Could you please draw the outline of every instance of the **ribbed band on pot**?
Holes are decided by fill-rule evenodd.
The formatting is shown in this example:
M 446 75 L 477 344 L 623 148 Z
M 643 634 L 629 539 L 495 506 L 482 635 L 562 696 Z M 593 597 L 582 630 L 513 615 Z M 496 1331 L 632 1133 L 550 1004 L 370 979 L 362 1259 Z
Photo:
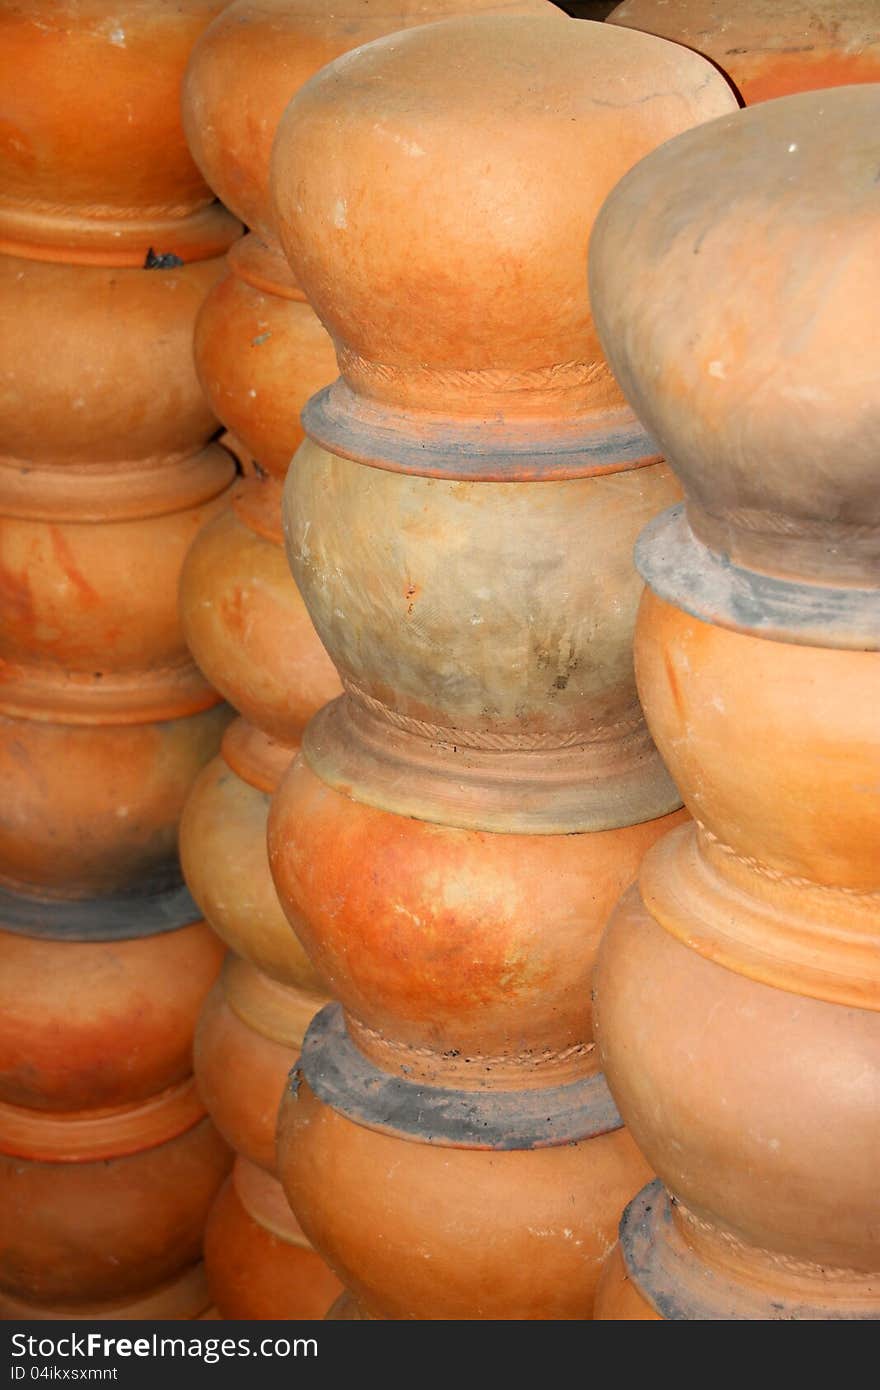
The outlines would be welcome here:
M 177 263 L 187 263 L 222 255 L 242 229 L 236 219 L 216 202 L 183 217 L 175 217 L 166 209 L 157 209 L 141 220 L 124 216 L 124 210 L 105 209 L 99 218 L 91 209 L 79 214 L 74 210 L 35 204 L 27 208 L 0 206 L 0 253 L 30 259 L 62 262 L 73 265 L 98 265 L 150 269 L 163 264 L 162 257 L 174 256 Z
M 504 417 L 502 388 L 499 383 L 499 408 L 495 414 L 471 419 L 395 409 L 357 393 L 342 377 L 310 398 L 301 416 L 306 433 L 319 445 L 340 456 L 392 471 L 464 481 L 544 481 L 609 474 L 661 461 L 657 446 L 628 408 L 600 413 L 524 418 L 520 415 Z M 509 373 L 510 389 L 523 390 L 525 373 Z M 464 373 L 456 375 L 502 378 L 503 372 Z M 548 383 L 564 371 L 547 368 Z
M 202 914 L 181 879 L 179 868 L 176 864 L 167 868 L 161 875 L 146 881 L 130 893 L 117 893 L 100 897 L 71 900 L 42 898 L 25 894 L 0 886 L 0 930 L 29 937 L 72 942 L 99 942 L 148 937 L 177 930 L 202 920 Z
M 88 1163 L 128 1157 L 159 1146 L 180 1136 L 205 1119 L 206 1114 L 193 1077 L 139 1104 L 94 1112 L 84 1111 L 73 1114 L 43 1113 L 0 1102 L 0 1153 L 38 1162 L 55 1163 Z
M 854 1008 L 880 1009 L 880 954 L 877 950 L 878 895 L 794 878 L 737 854 L 691 822 L 675 829 L 648 850 L 640 869 L 639 888 L 650 915 L 673 936 L 709 959 L 750 978 L 790 992 Z
M 262 1036 L 292 1049 L 299 1049 L 310 1021 L 326 1000 L 293 986 L 282 984 L 248 962 L 230 952 L 226 958 L 221 975 L 223 991 L 227 1004 L 245 1025 Z
M 405 726 L 400 717 L 385 720 L 349 694 L 324 707 L 307 726 L 302 747 L 309 764 L 324 781 L 361 802 L 400 814 L 453 827 L 509 833 L 556 834 L 612 829 L 654 819 L 677 809 L 682 802 L 640 718 L 634 717 L 602 738 L 555 744 L 512 735 L 487 736 L 482 742 L 464 733 L 458 743 L 456 731 Z
M 801 1264 L 793 1274 L 780 1256 L 772 1252 L 749 1251 L 732 1241 L 732 1265 L 738 1255 L 751 1270 L 764 1268 L 768 1292 L 752 1279 L 740 1282 L 730 1270 L 709 1264 L 687 1244 L 669 1198 L 659 1179 L 644 1187 L 627 1206 L 620 1223 L 620 1251 L 628 1278 L 649 1305 L 665 1320 L 876 1320 L 878 1313 L 876 1276 L 846 1276 L 846 1272 L 830 1271 L 816 1265 L 811 1271 Z M 810 1274 L 815 1278 L 815 1300 L 809 1296 Z
M 273 793 L 299 750 L 299 744 L 289 745 L 273 739 L 244 718 L 237 718 L 227 728 L 222 739 L 221 752 L 224 760 L 236 775 L 251 786 L 266 793 Z
M 658 596 L 701 620 L 752 635 L 795 644 L 861 650 L 880 650 L 880 590 L 856 585 L 829 585 L 779 577 L 764 570 L 735 563 L 724 550 L 710 547 L 693 531 L 688 504 L 681 503 L 660 514 L 645 527 L 636 544 L 635 558 L 638 571 Z M 880 533 L 870 533 L 875 550 L 880 554 Z
M 500 1150 L 531 1150 L 573 1143 L 622 1128 L 622 1123 L 602 1073 L 567 1085 L 530 1090 L 483 1092 L 440 1087 L 411 1082 L 384 1072 L 368 1061 L 349 1038 L 340 1005 L 332 1003 L 323 1008 L 310 1025 L 298 1064 L 291 1073 L 287 1089 L 294 1099 L 303 1078 L 319 1099 L 356 1124 L 397 1137 L 444 1147 Z
M 222 696 L 210 685 L 194 662 L 189 661 L 176 666 L 121 672 L 69 672 L 50 666 L 4 664 L 0 700 L 0 715 L 25 720 L 38 720 L 51 724 L 85 726 L 134 726 L 179 719 L 211 709 L 222 703 Z

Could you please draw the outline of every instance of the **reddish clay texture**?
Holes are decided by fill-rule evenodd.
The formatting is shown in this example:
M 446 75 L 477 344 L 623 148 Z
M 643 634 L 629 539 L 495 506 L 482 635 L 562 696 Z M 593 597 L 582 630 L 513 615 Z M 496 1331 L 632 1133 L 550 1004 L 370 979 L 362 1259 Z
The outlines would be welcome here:
M 220 967 L 224 948 L 204 922 L 142 939 L 90 943 L 40 939 L 0 931 L 0 1100 L 19 1106 L 64 1111 L 134 1104 L 186 1078 L 192 1070 L 192 1037 L 198 1013 Z
M 311 714 L 340 691 L 337 673 L 319 641 L 303 601 L 291 579 L 282 547 L 263 541 L 229 509 L 205 527 L 190 550 L 183 569 L 180 590 L 180 612 L 187 641 L 199 666 L 240 712 L 270 735 L 285 742 L 296 741 Z
M 279 1120 L 279 1172 L 302 1228 L 371 1315 L 382 1319 L 556 1320 L 589 1318 L 602 1260 L 613 1244 L 619 1213 L 634 1190 L 646 1180 L 648 1168 L 625 1129 L 560 1147 L 502 1152 L 441 1147 L 394 1138 L 354 1124 L 320 1102 L 303 1082 L 295 1098 L 288 1091 Z
M 284 1239 L 255 1220 L 243 1207 L 231 1177 L 224 1186 L 211 1211 L 205 1231 L 205 1257 L 211 1295 L 222 1317 L 241 1319 L 318 1319 L 323 1317 L 340 1291 L 339 1281 L 307 1243 L 297 1244 Z
M 594 1070 L 589 994 L 594 952 L 609 911 L 635 873 L 647 847 L 681 818 L 681 813 L 623 829 L 576 836 L 503 835 L 455 829 L 399 816 L 354 801 L 324 784 L 303 760 L 298 758 L 275 800 L 270 823 L 270 856 L 276 885 L 290 920 L 334 996 L 344 1004 L 357 1045 L 384 1069 L 465 1086 L 554 1086 Z
M 176 859 L 177 828 L 185 798 L 199 769 L 216 752 L 229 714 L 224 706 L 216 706 L 191 717 L 159 723 L 66 724 L 0 716 L 0 780 L 5 790 L 0 810 L 0 883 L 53 896 L 89 896 L 124 889 L 158 876 L 167 876 Z
M 880 38 L 875 0 L 738 0 L 734 6 L 721 0 L 626 0 L 609 14 L 607 22 L 649 32 L 687 46 L 711 59 L 726 73 L 747 105 L 804 91 L 880 81 Z
M 29 1161 L 19 1156 L 0 1156 L 0 1190 L 5 1217 L 0 1236 L 0 1287 L 9 1293 L 42 1303 L 62 1302 L 75 1303 L 140 1295 L 199 1259 L 206 1214 L 231 1164 L 230 1153 L 207 1118 L 173 1139 L 122 1158 L 64 1163 Z
M 134 1298 L 111 1299 L 103 1302 L 56 1305 L 31 1303 L 0 1292 L 0 1319 L 17 1321 L 66 1320 L 94 1321 L 99 1320 L 188 1320 L 202 1317 L 210 1301 L 204 1268 L 201 1263 L 189 1268 L 180 1275 L 156 1288 Z
M 212 199 L 187 150 L 179 112 L 179 88 L 194 40 L 222 6 L 220 0 L 185 0 L 173 6 L 157 6 L 146 0 L 126 0 L 112 7 L 103 0 L 25 0 L 0 15 L 0 46 L 4 55 L 0 125 L 0 249 L 7 251 L 17 245 L 44 258 L 100 258 L 102 251 L 112 263 L 142 264 L 152 236 L 160 236 L 157 252 L 218 253 L 232 220 L 206 207 Z M 201 220 L 187 216 L 205 208 Z

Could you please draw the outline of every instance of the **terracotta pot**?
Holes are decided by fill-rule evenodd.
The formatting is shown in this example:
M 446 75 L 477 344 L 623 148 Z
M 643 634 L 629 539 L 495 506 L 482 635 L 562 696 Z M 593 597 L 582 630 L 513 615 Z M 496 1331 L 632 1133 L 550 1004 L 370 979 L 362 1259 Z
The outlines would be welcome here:
M 847 1304 L 861 1285 L 861 1298 L 876 1297 L 878 1206 L 875 1159 L 880 1141 L 880 1017 L 875 1010 L 851 1008 L 768 986 L 713 962 L 676 939 L 654 920 L 633 889 L 612 919 L 601 946 L 595 979 L 597 1035 L 610 1086 L 646 1158 L 676 1197 L 673 1216 L 685 1239 L 711 1267 L 734 1272 L 751 1288 L 757 1283 L 781 1296 L 804 1298 L 801 1278 L 812 1285 L 814 1298 Z M 694 1064 L 682 1068 L 680 1058 L 693 1058 Z
M 230 274 L 213 289 L 203 305 L 196 328 L 195 359 L 202 386 L 217 415 L 229 425 L 263 469 L 283 477 L 303 435 L 299 413 L 311 395 L 335 377 L 336 363 L 332 342 L 299 289 L 292 283 L 287 263 L 277 249 L 269 250 L 251 234 L 234 245 L 229 257 Z
M 287 1093 L 279 1121 L 279 1166 L 284 1187 L 305 1232 L 321 1251 L 331 1251 L 334 1269 L 374 1317 L 396 1319 L 564 1319 L 589 1317 L 602 1259 L 614 1240 L 618 1211 L 634 1188 L 645 1180 L 646 1165 L 624 1130 L 557 1147 L 499 1152 L 415 1143 L 354 1124 L 316 1098 L 304 1081 L 295 1094 Z
M 307 1025 L 324 1000 L 274 982 L 245 961 L 229 955 L 220 979 L 210 994 L 203 1009 L 195 1039 L 195 1068 L 200 1094 L 221 1134 L 238 1153 L 270 1172 L 275 1168 L 275 1134 L 278 1108 L 288 1076 L 298 1056 Z
M 76 521 L 0 517 L 0 661 L 4 668 L 19 665 L 62 667 L 67 672 L 93 673 L 96 666 L 114 673 L 131 673 L 184 665 L 189 660 L 175 601 L 183 558 L 199 528 L 225 505 L 225 491 L 233 472 L 230 457 L 217 449 L 212 455 L 214 474 L 207 496 L 181 510 L 134 518 Z
M 741 0 L 733 7 L 714 0 L 626 0 L 609 14 L 607 22 L 638 29 L 681 43 L 711 59 L 728 75 L 746 105 L 807 90 L 880 81 L 880 37 L 874 0 L 783 0 Z
M 0 363 L 4 425 L 0 479 L 4 512 L 21 468 L 39 463 L 53 472 L 87 464 L 91 477 L 97 464 L 141 462 L 167 463 L 170 458 L 195 452 L 207 439 L 217 424 L 196 378 L 192 357 L 192 337 L 197 313 L 207 294 L 223 272 L 223 259 L 152 270 L 48 264 L 12 256 L 0 256 Z M 33 481 L 23 480 L 22 505 L 34 505 Z M 165 497 L 146 514 L 160 514 Z M 101 478 L 101 498 L 108 489 L 108 479 Z M 171 480 L 165 481 L 166 490 L 173 499 Z M 54 488 L 66 486 L 56 475 Z M 51 489 L 54 481 L 47 479 L 42 487 Z
M 6 125 L 1 172 L 0 251 L 18 247 L 43 259 L 106 259 L 117 264 L 141 264 L 149 246 L 195 259 L 220 252 L 231 221 L 219 208 L 208 206 L 212 196 L 190 160 L 180 123 L 178 91 L 187 58 L 197 36 L 221 7 L 221 0 L 188 0 L 172 7 L 146 7 L 134 0 L 111 6 L 104 0 L 25 0 L 0 16 L 0 40 L 6 59 L 4 74 Z
M 4 1105 L 0 1109 L 0 1182 L 5 1218 L 0 1236 L 0 1286 L 8 1294 L 32 1302 L 76 1304 L 139 1297 L 198 1259 L 206 1213 L 230 1165 L 229 1153 L 197 1101 L 191 1081 L 137 1108 L 50 1117 Z
M 321 1319 L 340 1290 L 340 1283 L 310 1246 L 291 1212 L 278 1182 L 239 1158 L 232 1177 L 226 1183 L 212 1209 L 205 1235 L 206 1263 L 210 1287 L 221 1317 L 241 1319 Z
M 199 666 L 241 713 L 275 739 L 289 743 L 296 741 L 311 714 L 340 690 L 336 673 L 317 637 L 304 604 L 290 576 L 283 549 L 242 522 L 235 510 L 228 510 L 205 527 L 190 550 L 183 569 L 180 592 L 180 610 L 186 638 Z M 267 487 L 267 483 L 247 482 L 242 486 L 246 496 Z M 272 510 L 277 520 L 277 501 Z
M 20 1321 L 45 1320 L 80 1320 L 84 1321 L 107 1320 L 193 1320 L 204 1316 L 209 1297 L 203 1264 L 198 1264 L 156 1289 L 134 1299 L 116 1299 L 101 1303 L 53 1306 L 34 1304 L 0 1293 L 0 1319 Z
M 286 487 L 285 511 L 289 558 L 301 593 L 344 682 L 348 699 L 321 714 L 305 736 L 305 754 L 324 781 L 391 810 L 464 827 L 548 833 L 606 829 L 665 814 L 679 799 L 654 752 L 642 723 L 632 671 L 631 638 L 641 583 L 631 564 L 632 545 L 644 522 L 679 495 L 666 466 L 553 482 L 481 482 L 415 477 L 336 458 L 308 443 L 300 449 Z M 586 564 L 583 535 L 591 537 Z
M 270 800 L 267 793 L 237 775 L 225 757 L 217 757 L 204 769 L 189 795 L 180 826 L 180 860 L 188 886 L 218 934 L 236 953 L 279 982 L 315 993 L 324 993 L 322 982 L 290 926 L 277 897 L 269 867 L 266 848 L 266 829 Z
M 630 466 L 657 454 L 635 425 L 602 357 L 583 288 L 584 238 L 607 192 L 636 160 L 670 135 L 734 106 L 728 87 L 695 55 L 644 36 L 546 14 L 529 16 L 473 17 L 380 40 L 322 71 L 293 99 L 280 124 L 273 155 L 275 218 L 282 243 L 306 294 L 336 342 L 343 380 L 307 407 L 306 433 L 336 453 L 413 472 L 482 476 L 565 476 Z M 620 99 L 621 63 L 630 76 L 626 95 Z M 376 295 L 375 265 L 383 266 L 383 294 Z M 527 176 L 532 196 L 522 201 L 522 178 Z M 584 141 L 593 153 L 584 178 Z M 486 149 L 494 152 L 487 177 Z
M 878 815 L 868 789 L 880 771 L 870 696 L 880 665 L 876 564 L 880 535 L 866 444 L 873 399 L 861 389 L 877 347 L 867 306 L 877 273 L 865 232 L 875 168 L 869 157 L 880 87 L 854 86 L 773 102 L 672 141 L 621 182 L 598 220 L 591 247 L 593 302 L 605 345 L 625 388 L 667 449 L 686 486 L 686 503 L 648 526 L 635 555 L 648 586 L 636 631 L 637 674 L 646 716 L 695 820 L 652 846 L 602 940 L 595 978 L 595 1027 L 610 1086 L 634 1137 L 661 1179 L 629 1204 L 603 1296 L 603 1317 L 680 1319 L 877 1319 L 880 1211 L 874 1175 L 880 1092 L 880 1025 L 877 971 Z M 766 339 L 749 331 L 747 304 L 769 316 Z M 667 322 L 688 317 L 688 363 L 676 356 L 685 342 Z M 807 284 L 829 247 L 820 293 Z
M 590 246 L 591 295 L 610 362 L 640 416 L 669 455 L 687 491 L 686 524 L 679 520 L 651 567 L 649 582 L 665 597 L 710 621 L 806 644 L 864 647 L 877 633 L 875 586 L 880 545 L 880 507 L 870 438 L 877 410 L 871 388 L 880 358 L 874 325 L 862 308 L 880 280 L 871 227 L 875 165 L 870 144 L 858 145 L 829 177 L 829 151 L 843 147 L 854 128 L 873 129 L 878 88 L 857 85 L 818 96 L 806 94 L 690 132 L 630 175 L 606 204 Z M 834 270 L 834 294 L 828 294 L 827 246 L 841 241 L 847 256 Z M 792 215 L 820 187 L 823 200 L 806 219 Z M 739 285 L 735 305 L 721 302 L 719 280 Z M 719 157 L 724 159 L 724 178 L 716 177 Z M 761 302 L 760 327 L 751 308 Z M 781 178 L 789 196 L 779 198 Z
M 175 873 L 177 825 L 187 793 L 201 766 L 215 753 L 229 715 L 226 707 L 215 705 L 197 714 L 164 722 L 59 722 L 0 716 L 0 781 L 4 788 L 0 818 L 0 882 L 19 889 L 69 897 L 88 896 L 165 881 Z M 91 720 L 101 717 L 100 703 L 92 701 Z
M 274 802 L 269 850 L 282 903 L 304 946 L 347 1012 L 347 1026 L 359 1049 L 387 1072 L 463 1087 L 559 1085 L 595 1071 L 589 1002 L 590 979 L 597 940 L 613 904 L 635 875 L 644 852 L 681 814 L 618 830 L 578 836 L 503 835 L 457 829 L 398 816 L 363 805 L 325 785 L 303 760 L 297 760 Z
M 187 1078 L 192 1066 L 192 1037 L 198 1013 L 220 967 L 224 949 L 204 922 L 142 939 L 88 942 L 57 941 L 0 931 L 0 1100 L 17 1106 L 66 1111 L 136 1104 Z
M 380 36 L 466 12 L 542 12 L 552 8 L 543 0 L 384 0 L 345 0 L 330 10 L 319 0 L 239 0 L 223 10 L 195 44 L 184 81 L 184 124 L 190 148 L 207 181 L 224 202 L 264 241 L 273 239 L 274 227 L 268 193 L 270 152 L 276 128 L 289 100 L 319 69 L 344 53 Z

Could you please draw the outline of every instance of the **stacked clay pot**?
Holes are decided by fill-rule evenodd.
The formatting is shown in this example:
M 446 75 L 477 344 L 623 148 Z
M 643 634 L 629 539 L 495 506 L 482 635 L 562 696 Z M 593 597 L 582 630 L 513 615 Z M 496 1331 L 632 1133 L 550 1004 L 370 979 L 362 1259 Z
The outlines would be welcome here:
M 336 343 L 341 377 L 306 405 L 306 435 L 285 482 L 285 527 L 292 572 L 345 690 L 312 720 L 269 815 L 270 865 L 286 913 L 335 1000 L 311 1024 L 279 1116 L 279 1173 L 299 1223 L 351 1292 L 333 1316 L 390 1319 L 580 1318 L 590 1315 L 597 1275 L 624 1203 L 649 1171 L 614 1110 L 594 1049 L 588 992 L 594 952 L 605 914 L 646 850 L 678 816 L 678 796 L 645 730 L 635 691 L 630 644 L 640 585 L 629 557 L 639 528 L 677 495 L 673 479 L 623 400 L 601 355 L 583 288 L 588 231 L 601 202 L 624 170 L 661 140 L 735 105 L 726 83 L 702 59 L 662 41 L 552 14 L 457 19 L 374 42 L 321 71 L 290 104 L 274 142 L 272 179 L 277 225 L 294 273 Z
M 681 43 L 711 59 L 730 79 L 745 105 L 809 90 L 880 81 L 880 30 L 876 0 L 718 0 L 624 0 L 608 16 L 609 23 L 631 27 Z
M 880 1199 L 875 1166 L 880 1145 L 880 825 L 876 704 L 880 665 L 880 502 L 875 445 L 878 370 L 876 218 L 880 85 L 863 85 L 783 98 L 682 136 L 643 162 L 609 198 L 591 243 L 591 294 L 605 349 L 631 403 L 663 447 L 685 487 L 686 502 L 655 521 L 638 541 L 637 560 L 647 585 L 636 634 L 636 670 L 649 725 L 694 818 L 654 845 L 604 935 L 596 975 L 597 1034 L 610 1085 L 628 1127 L 660 1179 L 632 1201 L 600 1293 L 601 1317 L 617 1319 L 846 1319 L 880 1317 Z
M 308 398 L 336 374 L 333 346 L 278 245 L 269 190 L 269 160 L 275 129 L 291 97 L 323 64 L 380 35 L 466 10 L 545 10 L 545 0 L 348 0 L 329 11 L 323 0 L 237 0 L 209 26 L 192 53 L 184 86 L 184 123 L 192 152 L 208 183 L 251 229 L 230 251 L 227 275 L 215 285 L 200 311 L 195 334 L 196 367 L 208 399 L 248 456 L 246 474 L 223 513 L 201 531 L 187 558 L 180 591 L 181 614 L 189 645 L 200 667 L 242 716 L 192 793 L 181 829 L 181 851 L 187 882 L 209 921 L 240 958 L 206 1010 L 198 1038 L 197 1071 L 212 1113 L 240 1155 L 235 1178 L 213 1214 L 206 1247 L 209 1278 L 220 1312 L 237 1317 L 309 1317 L 325 1313 L 339 1285 L 309 1252 L 277 1184 L 265 1213 L 253 1195 L 256 1163 L 265 1186 L 273 1169 L 275 1113 L 306 1022 L 326 997 L 326 989 L 293 938 L 271 882 L 265 843 L 269 798 L 296 753 L 306 722 L 340 691 L 338 676 L 315 631 L 286 562 L 280 510 L 283 478 L 303 435 L 299 412 Z M 255 1001 L 266 993 L 266 1016 L 256 1006 L 242 1011 L 229 993 L 231 979 L 249 978 Z M 291 1021 L 281 1026 L 281 988 L 286 987 Z M 236 1101 L 231 1095 L 234 1073 L 244 1090 Z
M 217 425 L 191 366 L 191 338 L 197 309 L 219 275 L 237 223 L 215 203 L 188 155 L 178 113 L 178 92 L 189 49 L 220 4 L 194 0 L 172 7 L 26 0 L 0 14 L 3 73 L 3 138 L 0 147 L 0 388 L 4 425 L 0 461 L 0 1013 L 0 1315 L 195 1317 L 208 1302 L 199 1261 L 205 1216 L 230 1160 L 195 1091 L 190 1050 L 196 1017 L 219 969 L 222 950 L 183 888 L 176 855 L 177 823 L 192 780 L 218 747 L 228 714 L 189 656 L 176 612 L 176 592 L 183 556 L 198 528 L 222 507 L 235 470 L 227 453 L 208 442 Z

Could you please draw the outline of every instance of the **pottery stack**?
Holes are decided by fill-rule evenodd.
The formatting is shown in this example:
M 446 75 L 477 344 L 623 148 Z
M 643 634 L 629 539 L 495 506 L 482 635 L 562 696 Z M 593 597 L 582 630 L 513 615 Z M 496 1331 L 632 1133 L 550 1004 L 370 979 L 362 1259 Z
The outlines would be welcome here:
M 686 502 L 655 521 L 640 538 L 636 559 L 647 585 L 636 634 L 636 671 L 649 725 L 694 819 L 655 844 L 603 937 L 596 977 L 597 1034 L 611 1089 L 629 1128 L 659 1178 L 631 1203 L 599 1297 L 601 1316 L 618 1319 L 847 1319 L 880 1317 L 880 974 L 880 747 L 876 710 L 880 675 L 880 489 L 878 483 L 877 171 L 880 166 L 880 85 L 859 85 L 783 98 L 683 135 L 647 159 L 620 184 L 601 214 L 591 245 L 591 295 L 606 352 L 631 403 L 684 483 Z
M 588 985 L 599 932 L 617 894 L 676 812 L 678 796 L 644 728 L 635 689 L 630 644 L 640 585 L 630 555 L 639 528 L 678 495 L 670 475 L 624 402 L 601 354 L 583 288 L 588 230 L 607 192 L 632 163 L 669 135 L 734 107 L 727 85 L 700 57 L 651 37 L 552 15 L 458 19 L 376 41 L 322 70 L 289 105 L 274 143 L 272 179 L 278 230 L 295 275 L 335 342 L 341 377 L 306 405 L 306 435 L 284 485 L 287 551 L 300 590 L 345 690 L 311 721 L 269 815 L 270 862 L 284 909 L 335 999 L 311 1024 L 279 1117 L 279 1173 L 298 1220 L 351 1293 L 337 1316 L 394 1319 L 589 1317 L 598 1270 L 625 1201 L 648 1172 L 611 1102 L 593 1045 Z
M 289 100 L 325 63 L 377 36 L 470 9 L 544 10 L 544 0 L 506 5 L 488 0 L 347 0 L 329 10 L 323 0 L 238 0 L 210 25 L 193 51 L 184 85 L 184 122 L 191 150 L 208 183 L 251 229 L 230 252 L 227 275 L 211 290 L 198 318 L 195 339 L 196 366 L 209 401 L 240 444 L 248 464 L 231 504 L 201 532 L 187 559 L 181 585 L 181 613 L 189 645 L 200 667 L 242 716 L 228 731 L 221 752 L 194 787 L 181 828 L 181 853 L 187 882 L 209 921 L 236 954 L 202 1016 L 195 1061 L 203 1095 L 216 1121 L 239 1155 L 233 1179 L 211 1216 L 206 1245 L 207 1268 L 216 1305 L 229 1317 L 295 1317 L 323 1315 L 339 1288 L 299 1230 L 273 1172 L 277 1106 L 309 1020 L 326 998 L 327 990 L 290 930 L 272 883 L 265 847 L 269 799 L 296 752 L 307 721 L 342 689 L 287 566 L 281 522 L 281 490 L 290 460 L 304 437 L 299 412 L 309 397 L 336 375 L 333 345 L 279 247 L 269 191 L 269 158 L 276 127 Z
M 217 426 L 191 366 L 191 340 L 196 310 L 217 277 L 238 224 L 215 204 L 188 155 L 178 114 L 178 92 L 189 49 L 219 5 L 200 0 L 169 6 L 25 0 L 0 14 L 3 119 L 0 146 L 0 395 L 4 425 L 0 459 L 0 1305 L 1 1316 L 194 1316 L 207 1302 L 199 1261 L 205 1216 L 229 1165 L 228 1151 L 204 1113 L 191 1074 L 192 1035 L 199 1010 L 219 968 L 222 951 L 181 884 L 176 851 L 177 824 L 190 784 L 218 745 L 228 715 L 187 652 L 175 605 L 182 558 L 198 528 L 222 503 L 235 470 L 227 453 L 208 441 Z
M 713 61 L 728 77 L 746 105 L 807 90 L 880 81 L 880 11 L 876 0 L 734 0 L 626 0 L 612 11 L 607 22 L 641 30 L 684 44 Z

